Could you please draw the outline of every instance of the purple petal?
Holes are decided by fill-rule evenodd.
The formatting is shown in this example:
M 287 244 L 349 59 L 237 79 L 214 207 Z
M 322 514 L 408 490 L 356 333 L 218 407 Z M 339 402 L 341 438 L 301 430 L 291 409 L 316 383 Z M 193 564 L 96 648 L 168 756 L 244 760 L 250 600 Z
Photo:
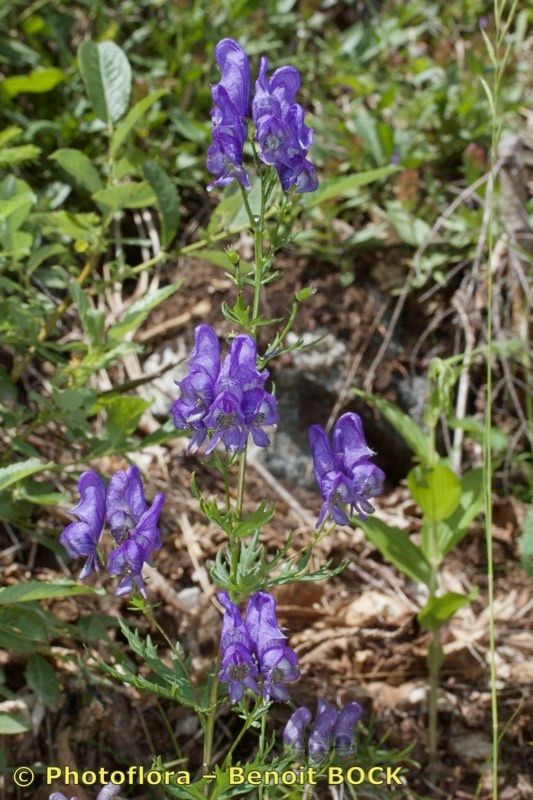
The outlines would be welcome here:
M 284 745 L 297 753 L 302 753 L 305 748 L 304 738 L 305 732 L 309 725 L 312 717 L 311 711 L 305 707 L 300 707 L 290 716 L 284 728 L 283 735 L 283 741 Z
M 333 733 L 335 751 L 338 757 L 342 758 L 346 758 L 352 755 L 355 750 L 355 727 L 363 713 L 363 708 L 358 702 L 353 702 L 348 704 L 340 711 Z

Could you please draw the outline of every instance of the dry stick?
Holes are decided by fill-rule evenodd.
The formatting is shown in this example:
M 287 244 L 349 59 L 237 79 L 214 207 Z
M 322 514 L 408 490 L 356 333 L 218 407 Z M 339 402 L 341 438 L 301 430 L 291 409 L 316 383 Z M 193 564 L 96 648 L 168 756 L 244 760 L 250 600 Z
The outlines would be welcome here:
M 46 341 L 52 333 L 60 319 L 63 317 L 73 301 L 69 295 L 59 304 L 48 320 L 42 327 L 39 332 L 37 339 L 38 343 L 42 343 Z M 28 350 L 25 357 L 19 364 L 14 366 L 11 374 L 11 378 L 14 383 L 18 382 L 24 372 L 30 363 L 36 351 L 36 345 L 32 345 Z M 88 258 L 82 270 L 75 281 L 81 288 L 97 264 L 99 259 L 100 253 L 93 253 Z
M 479 178 L 463 190 L 438 218 L 431 229 L 426 240 L 414 254 L 413 261 L 409 271 L 417 272 L 421 257 L 427 248 L 435 239 L 437 234 L 444 223 L 465 200 L 474 195 L 478 188 L 488 180 L 488 173 Z M 365 391 L 371 391 L 375 373 L 387 350 L 411 288 L 408 274 L 398 300 L 382 343 L 367 373 L 364 384 Z
M 462 323 L 465 337 L 465 344 L 463 366 L 459 380 L 456 400 L 455 415 L 456 419 L 461 420 L 465 418 L 470 382 L 470 375 L 469 370 L 471 363 L 471 355 L 475 346 L 476 340 L 465 308 L 457 295 L 452 302 Z M 461 472 L 462 452 L 462 446 L 464 435 L 464 430 L 460 427 L 456 427 L 454 431 L 452 453 L 451 461 L 453 470 L 457 473 Z
M 330 432 L 336 417 L 343 406 L 368 346 L 385 313 L 390 301 L 387 299 L 381 306 L 370 327 L 363 343 L 359 350 L 355 353 L 342 385 L 337 399 L 326 424 L 326 431 Z

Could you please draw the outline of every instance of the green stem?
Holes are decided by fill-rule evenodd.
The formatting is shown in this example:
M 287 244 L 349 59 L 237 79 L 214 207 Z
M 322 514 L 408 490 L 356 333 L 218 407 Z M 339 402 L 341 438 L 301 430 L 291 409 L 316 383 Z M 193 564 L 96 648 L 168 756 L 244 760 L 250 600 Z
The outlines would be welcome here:
M 438 691 L 440 664 L 441 657 L 440 656 L 441 647 L 440 642 L 440 631 L 436 630 L 432 632 L 432 638 L 428 654 L 429 674 L 428 709 L 429 758 L 433 763 L 437 757 L 437 711 Z
M 203 754 L 202 763 L 204 774 L 209 772 L 211 762 L 214 734 L 214 728 L 216 717 L 218 696 L 220 656 L 217 656 L 215 663 L 215 672 L 211 689 L 210 698 L 210 710 L 206 716 L 204 730 Z M 207 785 L 205 789 L 206 796 L 209 796 L 209 786 Z
M 252 320 L 253 332 L 255 336 L 257 321 L 259 315 L 263 265 L 263 236 L 265 199 L 263 178 L 261 181 L 261 202 L 259 220 L 255 228 L 255 277 Z

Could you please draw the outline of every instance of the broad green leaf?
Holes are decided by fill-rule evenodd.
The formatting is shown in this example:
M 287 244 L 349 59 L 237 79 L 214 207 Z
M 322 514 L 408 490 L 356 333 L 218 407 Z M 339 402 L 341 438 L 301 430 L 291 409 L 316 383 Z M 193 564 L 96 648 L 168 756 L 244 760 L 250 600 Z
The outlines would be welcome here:
M 26 604 L 16 604 L 0 607 L 0 647 L 20 652 L 35 652 L 36 643 L 41 643 L 46 641 L 48 633 L 46 619 L 42 614 L 40 608 L 33 603 Z
M 375 119 L 368 110 L 363 107 L 356 113 L 355 126 L 358 135 L 362 138 L 366 148 L 372 155 L 377 165 L 382 165 L 386 160 L 386 156 L 383 150 L 378 132 L 377 123 Z
M 429 585 L 431 574 L 431 567 L 420 548 L 413 543 L 406 532 L 396 527 L 392 527 L 375 517 L 370 517 L 365 520 L 354 518 L 352 523 L 361 528 L 367 537 L 384 557 L 397 568 L 414 580 Z
M 461 485 L 459 479 L 449 467 L 441 464 L 437 464 L 431 467 L 420 465 L 413 468 L 407 476 L 407 485 L 414 499 L 421 508 L 425 518 L 430 522 L 438 522 L 447 518 L 457 509 L 461 495 Z
M 416 423 L 404 412 L 396 405 L 382 398 L 365 392 L 361 390 L 354 390 L 354 394 L 364 399 L 378 409 L 389 422 L 397 431 L 418 458 L 424 463 L 429 463 L 432 458 L 432 452 L 429 439 L 422 428 Z
M 6 467 L 0 468 L 0 491 L 3 491 L 11 485 L 31 475 L 41 472 L 54 466 L 53 462 L 45 463 L 36 458 L 32 458 L 25 461 L 17 462 Z
M 52 666 L 46 659 L 36 653 L 29 660 L 25 672 L 25 676 L 27 684 L 38 697 L 45 706 L 50 706 L 56 701 L 60 693 L 60 689 L 57 676 Z
M 5 148 L 0 149 L 0 167 L 12 166 L 35 159 L 41 152 L 40 148 L 34 145 L 29 144 L 27 145 L 21 145 L 13 147 Z
M 429 239 L 430 227 L 426 221 L 414 216 L 406 209 L 400 201 L 392 201 L 386 204 L 386 211 L 390 222 L 396 230 L 402 241 L 414 247 L 420 247 Z
M 120 452 L 127 448 L 129 436 L 136 430 L 141 416 L 149 406 L 149 402 L 137 396 L 126 395 L 122 397 L 113 397 L 106 400 L 105 405 L 107 409 L 107 417 L 104 428 L 97 445 L 91 452 L 91 458 L 113 451 Z
M 0 85 L 9 96 L 13 97 L 21 93 L 31 93 L 38 94 L 48 92 L 54 88 L 65 79 L 65 75 L 59 68 L 51 67 L 38 68 L 26 75 L 15 75 L 5 78 Z
M 67 597 L 82 594 L 97 593 L 97 591 L 91 587 L 70 581 L 51 583 L 36 581 L 27 581 L 11 586 L 0 588 L 0 606 L 5 606 L 15 603 L 28 602 L 45 599 L 60 597 Z
M 143 117 L 151 106 L 159 99 L 168 92 L 164 89 L 160 89 L 148 95 L 137 102 L 128 112 L 126 116 L 117 126 L 111 139 L 110 152 L 111 158 L 115 157 L 120 147 L 131 131 L 135 126 Z
M 167 248 L 176 234 L 179 225 L 180 217 L 180 199 L 175 185 L 161 166 L 156 161 L 146 161 L 142 167 L 143 174 L 155 193 L 158 207 L 161 218 L 161 239 L 163 247 Z
M 47 505 L 51 506 L 68 504 L 70 497 L 65 493 L 56 491 L 54 485 L 48 482 L 29 481 L 25 481 L 19 486 L 17 486 L 14 492 L 14 498 L 24 500 L 42 506 Z
M 97 117 L 108 123 L 117 122 L 124 114 L 128 107 L 131 89 L 131 68 L 128 60 L 121 48 L 111 41 L 95 43 L 90 40 L 82 44 L 79 49 L 79 61 L 80 69 L 93 109 Z
M 474 600 L 478 594 L 477 586 L 467 595 L 453 592 L 449 592 L 439 597 L 431 598 L 417 615 L 419 623 L 425 628 L 432 631 L 439 630 L 458 610 Z
M 178 281 L 165 287 L 163 287 L 152 293 L 139 298 L 126 310 L 123 318 L 109 329 L 108 334 L 109 337 L 116 340 L 122 340 L 126 334 L 137 330 L 147 317 L 151 310 L 152 310 L 169 297 L 173 295 L 181 285 L 182 281 Z
M 438 545 L 443 557 L 452 550 L 462 539 L 467 533 L 476 516 L 481 513 L 484 504 L 483 491 L 483 471 L 482 468 L 466 472 L 460 480 L 461 488 L 461 493 L 458 506 L 450 517 L 438 523 L 437 529 Z
M 365 186 L 388 177 L 398 171 L 397 165 L 388 165 L 379 168 L 336 178 L 325 179 L 316 191 L 305 196 L 304 204 L 308 207 L 314 207 L 328 200 L 343 196 L 349 196 L 359 189 Z
M 146 182 L 133 182 L 116 185 L 97 191 L 92 194 L 93 199 L 98 203 L 108 206 L 114 212 L 124 208 L 142 208 L 156 203 L 156 196 L 150 185 Z
M 524 524 L 524 527 L 518 541 L 522 568 L 531 576 L 533 573 L 533 506 L 530 506 L 527 512 Z
M 23 733 L 28 731 L 31 729 L 26 722 L 20 717 L 13 714 L 2 712 L 0 712 L 0 735 L 13 735 Z
M 94 166 L 90 158 L 82 151 L 70 148 L 63 148 L 55 151 L 51 156 L 60 166 L 65 171 L 73 178 L 77 185 L 92 194 L 103 188 L 103 183 L 98 172 Z

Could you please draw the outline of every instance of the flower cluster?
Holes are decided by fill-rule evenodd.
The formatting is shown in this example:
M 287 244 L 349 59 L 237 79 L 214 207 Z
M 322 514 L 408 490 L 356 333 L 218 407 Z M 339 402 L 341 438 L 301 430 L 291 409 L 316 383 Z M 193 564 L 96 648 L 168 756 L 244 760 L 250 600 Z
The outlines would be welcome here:
M 137 588 L 142 595 L 146 595 L 142 572 L 143 564 L 149 561 L 155 549 L 161 547 L 161 537 L 159 529 L 159 518 L 165 499 L 164 493 L 157 494 L 149 507 L 146 501 L 139 469 L 131 465 L 126 471 L 118 471 L 111 477 L 107 490 L 99 474 L 92 470 L 83 473 L 78 483 L 80 501 L 71 513 L 79 519 L 67 526 L 60 537 L 60 541 L 71 557 L 82 557 L 86 559 L 80 575 L 81 579 L 100 569 L 98 546 L 106 520 L 115 546 L 107 558 L 107 571 L 121 579 L 116 590 L 117 595 L 127 594 Z
M 246 689 L 263 696 L 266 701 L 273 699 L 286 702 L 289 698 L 289 693 L 285 684 L 294 682 L 299 676 L 297 656 L 286 643 L 286 636 L 280 628 L 277 620 L 275 600 L 269 593 L 261 591 L 251 596 L 248 602 L 244 620 L 237 606 L 232 603 L 225 592 L 219 592 L 217 597 L 225 609 L 220 642 L 221 659 L 220 680 L 227 685 L 230 699 L 234 703 L 241 700 Z
M 209 191 L 215 186 L 223 186 L 235 179 L 247 190 L 250 185 L 248 174 L 242 165 L 244 144 L 247 136 L 247 125 L 246 118 L 248 114 L 250 91 L 250 67 L 247 55 L 237 42 L 227 38 L 220 41 L 217 45 L 215 53 L 222 77 L 219 83 L 211 87 L 213 106 L 211 113 L 212 123 L 212 141 L 207 154 L 207 166 L 209 171 L 217 177 L 207 187 Z
M 337 757 L 344 759 L 352 755 L 355 751 L 355 727 L 363 712 L 362 707 L 356 702 L 349 703 L 339 711 L 325 700 L 320 698 L 317 705 L 317 710 L 314 723 L 307 739 L 307 749 L 310 760 L 319 761 L 325 760 L 333 749 Z M 306 747 L 306 732 L 310 724 L 312 715 L 309 709 L 305 707 L 299 707 L 290 717 L 284 728 L 283 739 L 285 746 L 292 750 L 299 756 L 304 754 Z
M 258 371 L 257 366 L 257 344 L 250 336 L 243 334 L 234 338 L 228 355 L 221 361 L 219 341 L 213 329 L 204 323 L 195 330 L 195 345 L 189 360 L 188 375 L 178 383 L 180 395 L 170 408 L 176 429 L 193 431 L 188 452 L 195 452 L 208 439 L 205 453 L 210 453 L 220 441 L 230 453 L 243 451 L 250 433 L 256 445 L 263 447 L 269 445 L 269 439 L 262 427 L 277 424 L 279 417 L 276 399 L 263 388 L 269 375 L 268 370 Z
M 382 470 L 372 463 L 371 458 L 375 453 L 366 445 L 361 418 L 356 413 L 348 412 L 341 416 L 334 425 L 331 444 L 325 430 L 319 425 L 312 425 L 309 430 L 309 438 L 313 459 L 314 474 L 324 502 L 317 523 L 319 527 L 329 514 L 336 523 L 343 525 L 349 524 L 348 509 L 351 514 L 356 509 L 362 519 L 375 510 L 368 500 L 381 493 L 385 476 Z
M 315 169 L 307 157 L 313 138 L 313 131 L 303 123 L 304 109 L 295 99 L 300 86 L 299 70 L 291 66 L 283 66 L 268 77 L 268 61 L 262 57 L 251 108 L 260 158 L 265 164 L 274 166 L 284 191 L 294 188 L 298 192 L 314 191 L 318 185 Z M 247 133 L 247 122 L 250 115 L 250 64 L 246 53 L 236 41 L 226 38 L 218 43 L 215 53 L 222 79 L 212 87 L 212 142 L 207 153 L 207 168 L 216 177 L 207 187 L 222 186 L 236 180 L 247 190 L 250 186 L 249 177 L 243 165 L 243 151 Z
M 318 182 L 314 166 L 307 158 L 307 153 L 313 143 L 313 131 L 303 123 L 304 113 L 302 106 L 294 101 L 300 86 L 300 76 L 298 70 L 290 65 L 276 69 L 269 79 L 267 72 L 268 60 L 262 57 L 252 107 L 253 118 L 256 128 L 256 133 L 260 148 L 260 156 L 264 163 L 275 166 L 283 190 L 287 191 L 293 186 L 297 192 L 309 192 L 317 189 Z

